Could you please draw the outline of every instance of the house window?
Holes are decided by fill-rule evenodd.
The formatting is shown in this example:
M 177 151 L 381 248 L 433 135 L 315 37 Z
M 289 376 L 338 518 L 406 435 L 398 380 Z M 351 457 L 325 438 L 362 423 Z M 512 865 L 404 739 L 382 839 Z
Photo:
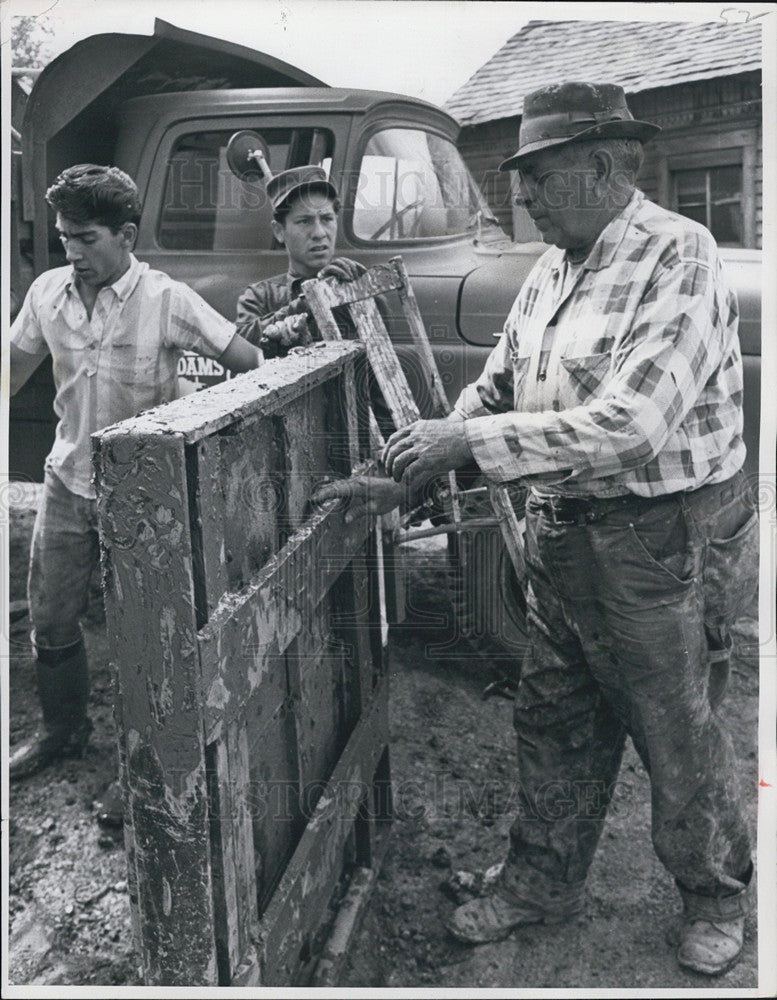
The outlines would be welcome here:
M 743 176 L 742 165 L 741 163 L 674 170 L 673 176 L 676 211 L 699 222 L 711 231 L 720 246 L 740 247 L 745 245 L 742 204 Z

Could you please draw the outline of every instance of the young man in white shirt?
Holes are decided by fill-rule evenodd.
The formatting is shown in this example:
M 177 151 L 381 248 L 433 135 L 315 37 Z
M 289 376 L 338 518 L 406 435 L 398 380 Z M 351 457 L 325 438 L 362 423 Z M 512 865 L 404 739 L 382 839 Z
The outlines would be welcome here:
M 177 361 L 182 352 L 189 349 L 213 358 L 234 372 L 245 372 L 262 364 L 262 353 L 236 334 L 234 326 L 185 285 L 137 260 L 132 252 L 138 232 L 140 200 L 133 180 L 118 168 L 83 164 L 66 169 L 47 192 L 47 201 L 56 213 L 56 223 L 69 265 L 47 271 L 34 281 L 11 328 L 10 363 L 11 395 L 19 390 L 49 353 L 52 357 L 56 392 L 54 408 L 59 418 L 54 445 L 46 460 L 44 491 L 33 533 L 28 592 L 39 696 L 43 713 L 43 729 L 10 756 L 10 780 L 28 777 L 58 758 L 82 754 L 93 726 L 87 716 L 88 666 L 79 620 L 87 607 L 90 575 L 99 558 L 95 492 L 91 480 L 91 433 L 177 396 Z

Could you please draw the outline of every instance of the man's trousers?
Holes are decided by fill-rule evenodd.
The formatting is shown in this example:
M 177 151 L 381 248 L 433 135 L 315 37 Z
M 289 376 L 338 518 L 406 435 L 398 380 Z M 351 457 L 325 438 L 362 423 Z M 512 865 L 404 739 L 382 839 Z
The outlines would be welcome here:
M 501 880 L 505 895 L 559 912 L 576 910 L 616 783 L 626 736 L 630 736 L 651 780 L 652 838 L 657 855 L 682 888 L 693 894 L 719 899 L 743 892 L 752 870 L 749 838 L 733 768 L 731 742 L 716 710 L 725 690 L 731 641 L 729 629 L 753 601 L 757 577 L 758 528 L 753 499 L 741 473 L 727 482 L 656 500 L 636 500 L 595 519 L 564 523 L 532 492 L 527 503 L 526 536 L 528 625 L 530 642 L 515 703 L 518 750 L 519 810 L 510 835 L 511 847 Z

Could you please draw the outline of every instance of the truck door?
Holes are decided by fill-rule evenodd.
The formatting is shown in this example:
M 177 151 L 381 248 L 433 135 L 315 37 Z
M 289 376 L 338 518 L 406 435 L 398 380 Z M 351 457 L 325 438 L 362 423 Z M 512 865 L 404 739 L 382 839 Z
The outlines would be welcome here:
M 151 176 L 157 180 L 149 186 L 136 253 L 151 265 L 190 285 L 228 319 L 234 318 L 237 298 L 250 283 L 286 271 L 286 252 L 275 244 L 270 226 L 272 211 L 262 182 L 241 180 L 227 167 L 226 144 L 235 132 L 246 128 L 260 133 L 269 148 L 269 164 L 273 173 L 312 162 L 322 166 L 335 181 L 341 172 L 350 120 L 348 116 L 263 115 L 222 117 L 178 122 L 166 132 L 156 152 Z
M 271 229 L 272 210 L 263 182 L 242 180 L 227 165 L 226 150 L 231 135 L 245 128 L 260 133 L 267 146 L 272 173 L 311 163 L 323 166 L 329 176 L 341 171 L 349 124 L 348 116 L 254 115 L 247 117 L 226 116 L 177 123 L 164 134 L 155 156 L 147 198 L 137 248 L 139 258 L 189 285 L 228 319 L 234 319 L 238 297 L 249 284 L 285 271 L 288 263 L 284 248 L 276 244 Z M 182 392 L 221 382 L 227 374 L 217 362 L 190 354 L 179 362 Z

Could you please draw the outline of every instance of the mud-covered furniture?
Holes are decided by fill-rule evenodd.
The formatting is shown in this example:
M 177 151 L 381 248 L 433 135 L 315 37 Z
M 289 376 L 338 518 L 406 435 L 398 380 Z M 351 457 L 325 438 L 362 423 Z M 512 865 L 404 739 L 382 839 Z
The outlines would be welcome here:
M 370 466 L 368 412 L 355 397 L 354 363 L 364 349 L 356 342 L 317 345 L 198 394 L 168 404 L 95 434 L 94 448 L 109 645 L 114 674 L 133 928 L 144 981 L 150 985 L 299 985 L 332 983 L 359 906 L 371 888 L 390 825 L 391 807 L 387 716 L 385 587 L 381 533 L 370 518 L 347 525 L 332 504 L 313 510 L 309 500 L 316 482 Z

